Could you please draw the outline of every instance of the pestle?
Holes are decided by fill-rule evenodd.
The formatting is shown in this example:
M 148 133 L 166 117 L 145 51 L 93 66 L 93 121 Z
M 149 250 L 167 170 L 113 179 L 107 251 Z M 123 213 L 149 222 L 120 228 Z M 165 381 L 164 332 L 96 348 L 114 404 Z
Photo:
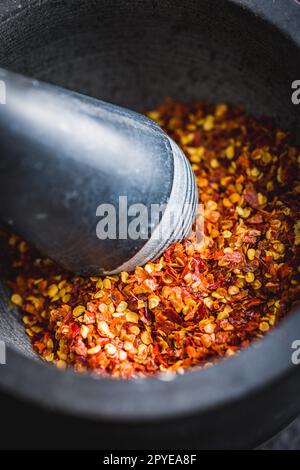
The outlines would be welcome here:
M 0 106 L 0 222 L 33 244 L 43 253 L 68 270 L 83 275 L 113 274 L 122 271 L 131 271 L 137 266 L 156 259 L 172 243 L 185 237 L 190 230 L 195 215 L 197 200 L 197 190 L 192 170 L 185 156 L 176 143 L 169 138 L 156 123 L 139 113 L 56 86 L 38 81 L 0 68 L 0 80 L 5 91 L 5 100 Z

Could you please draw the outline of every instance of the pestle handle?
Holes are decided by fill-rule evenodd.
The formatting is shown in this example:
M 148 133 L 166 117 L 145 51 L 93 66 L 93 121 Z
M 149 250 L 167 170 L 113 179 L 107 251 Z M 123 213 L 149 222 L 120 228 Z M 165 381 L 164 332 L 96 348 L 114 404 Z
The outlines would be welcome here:
M 175 240 L 183 237 L 190 229 L 197 201 L 197 192 L 192 170 L 178 146 L 151 120 L 135 112 L 49 84 L 0 69 L 0 77 L 6 88 L 6 104 L 0 105 L 0 221 L 32 243 L 40 250 L 68 270 L 84 275 L 120 272 L 122 270 L 132 270 L 136 266 L 158 257 L 167 246 Z M 149 215 L 154 204 L 165 208 L 162 216 L 154 222 L 150 217 L 141 221 L 140 237 L 130 237 L 126 231 L 134 217 L 126 212 L 137 204 L 146 208 Z M 109 212 L 110 222 L 115 222 L 115 233 L 104 239 L 98 223 L 104 222 L 105 208 L 115 208 Z M 178 211 L 170 217 L 170 208 L 177 205 L 183 209 Z

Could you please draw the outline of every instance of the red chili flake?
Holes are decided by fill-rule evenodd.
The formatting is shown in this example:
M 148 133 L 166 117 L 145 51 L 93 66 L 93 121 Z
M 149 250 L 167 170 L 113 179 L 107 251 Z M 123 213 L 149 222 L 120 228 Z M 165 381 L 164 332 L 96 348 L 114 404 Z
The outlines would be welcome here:
M 154 111 L 147 113 L 181 146 L 191 163 L 199 189 L 199 202 L 204 205 L 204 238 L 198 241 L 194 231 L 189 239 L 170 246 L 158 260 L 143 267 L 137 267 L 133 273 L 124 272 L 117 276 L 82 278 L 65 272 L 58 266 L 40 254 L 14 234 L 3 233 L 10 251 L 11 272 L 7 276 L 7 283 L 13 291 L 11 301 L 23 311 L 23 323 L 35 349 L 43 359 L 60 367 L 72 367 L 77 371 L 91 371 L 99 375 L 125 378 L 150 376 L 165 371 L 182 373 L 186 368 L 210 365 L 219 359 L 229 357 L 265 334 L 286 315 L 293 302 L 300 299 L 299 277 L 300 273 L 300 220 L 299 150 L 291 144 L 291 136 L 275 127 L 269 120 L 258 120 L 237 107 L 224 104 L 211 105 L 195 102 L 184 105 L 169 99 Z
M 251 187 L 246 187 L 245 191 L 244 192 L 244 197 L 246 201 L 251 207 L 256 208 L 258 207 L 258 196 L 256 191 Z
M 166 318 L 172 322 L 179 324 L 180 324 L 183 322 L 183 318 L 173 310 L 171 309 L 165 309 L 164 311 L 163 309 L 163 314 Z

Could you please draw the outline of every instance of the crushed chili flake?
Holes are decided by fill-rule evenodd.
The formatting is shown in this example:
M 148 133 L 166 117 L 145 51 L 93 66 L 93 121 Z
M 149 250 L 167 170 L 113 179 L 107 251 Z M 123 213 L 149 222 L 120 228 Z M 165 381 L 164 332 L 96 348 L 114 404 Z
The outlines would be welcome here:
M 189 159 L 195 174 L 199 190 L 199 198 L 205 209 L 204 239 L 198 244 L 194 233 L 189 240 L 174 244 L 155 262 L 139 267 L 132 273 L 124 272 L 117 276 L 83 278 L 66 272 L 14 235 L 7 235 L 13 258 L 13 276 L 7 280 L 14 293 L 10 299 L 23 311 L 23 321 L 34 348 L 43 359 L 62 368 L 72 366 L 78 371 L 92 371 L 97 374 L 123 378 L 148 376 L 161 372 L 183 372 L 186 368 L 212 365 L 218 358 L 231 356 L 270 329 L 287 313 L 293 302 L 300 298 L 299 276 L 300 214 L 299 150 L 291 144 L 291 136 L 275 127 L 270 120 L 257 120 L 238 108 L 224 104 L 211 105 L 195 102 L 189 105 L 167 100 L 156 110 L 148 113 L 181 147 Z

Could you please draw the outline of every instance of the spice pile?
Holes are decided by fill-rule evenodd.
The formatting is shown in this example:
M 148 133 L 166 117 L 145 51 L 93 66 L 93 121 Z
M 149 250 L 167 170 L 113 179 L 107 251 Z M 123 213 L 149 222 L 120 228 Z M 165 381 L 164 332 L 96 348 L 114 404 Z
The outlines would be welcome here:
M 11 301 L 22 309 L 24 325 L 35 349 L 43 359 L 60 367 L 72 366 L 78 371 L 90 370 L 98 374 L 124 378 L 146 376 L 164 371 L 181 373 L 188 367 L 210 365 L 218 358 L 230 356 L 267 332 L 287 313 L 293 301 L 300 298 L 299 276 L 300 214 L 299 150 L 290 144 L 290 135 L 279 130 L 268 120 L 256 120 L 240 109 L 222 104 L 211 106 L 195 102 L 187 106 L 167 99 L 157 110 L 148 113 L 181 147 L 191 162 L 198 184 L 200 202 L 204 203 L 205 235 L 201 243 L 196 243 L 194 233 L 190 240 L 174 244 L 155 262 L 136 268 L 134 273 L 124 272 L 117 276 L 82 278 L 65 272 L 14 235 L 8 235 L 8 242 L 13 255 L 12 263 L 14 275 L 8 282 L 14 292 Z

